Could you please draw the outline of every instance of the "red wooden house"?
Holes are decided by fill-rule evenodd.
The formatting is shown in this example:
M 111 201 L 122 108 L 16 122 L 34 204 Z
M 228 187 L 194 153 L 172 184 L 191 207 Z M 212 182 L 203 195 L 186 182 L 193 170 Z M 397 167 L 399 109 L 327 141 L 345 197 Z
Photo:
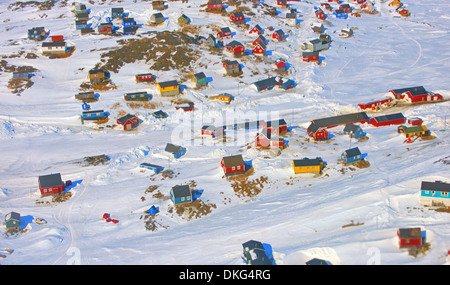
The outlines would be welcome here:
M 235 24 L 243 24 L 245 22 L 245 18 L 243 13 L 241 12 L 235 12 L 230 15 L 230 20 Z
M 260 35 L 263 33 L 263 29 L 259 26 L 259 24 L 255 25 L 249 32 L 249 34 L 253 34 Z
M 51 36 L 51 41 L 53 42 L 57 42 L 64 41 L 64 39 L 63 35 L 54 35 L 56 36 Z
M 316 10 L 315 13 L 316 18 L 323 20 L 327 17 L 326 16 L 323 10 L 319 8 L 319 9 Z
M 40 176 L 38 178 L 38 183 L 41 194 L 41 195 L 58 194 L 62 193 L 65 189 L 65 185 L 61 178 L 60 172 L 55 174 L 52 174 Z
M 265 128 L 270 133 L 282 134 L 286 132 L 287 132 L 287 124 L 285 120 L 283 119 L 278 119 L 280 120 L 276 120 L 265 122 L 264 121 L 260 122 L 259 128 Z
M 341 4 L 339 7 L 339 9 L 344 11 L 344 13 L 351 13 L 352 9 L 350 5 L 346 3 L 345 4 Z
M 361 110 L 365 110 L 369 109 L 373 111 L 374 111 L 387 104 L 391 102 L 392 102 L 392 98 L 388 98 L 384 99 L 375 101 L 370 101 L 372 102 L 362 104 L 358 104 L 358 106 Z
M 442 95 L 427 91 L 423 86 L 416 86 L 416 87 L 397 89 L 393 89 L 388 92 L 392 93 L 395 99 L 402 99 L 407 101 L 411 103 L 423 102 L 432 101 L 438 101 L 443 100 L 443 96 Z
M 207 4 L 207 9 L 212 10 L 222 10 L 223 6 L 222 0 L 209 0 Z
M 287 67 L 285 59 L 280 59 L 282 58 L 278 59 L 277 59 L 274 64 L 276 68 L 276 69 L 280 70 L 285 71 Z
M 239 42 L 235 40 L 233 40 L 233 41 L 227 44 L 226 47 L 227 51 L 228 51 L 234 54 L 235 55 L 244 55 L 245 53 L 245 48 L 242 43 Z
M 327 140 L 329 137 L 329 133 L 324 129 L 326 128 L 318 127 L 316 124 L 312 123 L 311 123 L 307 130 L 307 134 L 315 140 Z
M 303 62 L 319 62 L 319 52 L 317 51 L 312 52 L 310 51 L 305 51 L 303 52 L 302 53 L 302 58 Z
M 245 172 L 245 164 L 242 155 L 235 155 L 233 156 L 223 157 L 221 161 L 221 166 L 224 172 L 225 176 L 237 175 L 246 173 Z
M 287 7 L 287 0 L 277 0 L 277 5 L 281 6 L 282 7 Z
M 276 147 L 283 148 L 284 146 L 284 140 L 281 138 L 272 138 L 272 134 L 265 128 L 263 128 L 257 135 L 255 139 L 255 146 L 258 147 Z
M 113 31 L 113 26 L 111 22 L 107 22 L 109 23 L 101 23 L 98 27 L 98 32 L 101 34 L 111 34 Z
M 409 125 L 416 126 L 422 125 L 423 122 L 421 118 L 415 117 L 407 119 L 407 122 Z
M 388 114 L 375 117 L 374 117 L 370 119 L 370 123 L 374 126 L 378 127 L 382 126 L 395 125 L 404 124 L 406 120 L 402 113 L 397 113 L 395 114 Z
M 323 7 L 323 8 L 328 10 L 331 11 L 331 5 L 327 3 L 321 3 L 320 6 Z
M 227 39 L 231 38 L 232 34 L 231 35 L 231 31 L 228 27 L 224 27 L 220 29 L 217 33 L 217 38 L 221 40 L 226 39 Z
M 121 117 L 117 119 L 117 124 L 123 126 L 123 130 L 131 130 L 136 128 L 140 123 L 139 118 L 136 117 L 136 116 L 129 114 L 126 115 Z
M 276 41 L 284 41 L 285 39 L 285 33 L 280 29 L 278 30 L 276 30 L 272 35 L 272 39 Z
M 155 80 L 155 76 L 153 74 L 149 73 L 144 73 L 146 74 L 139 74 L 135 75 L 136 81 L 139 82 L 150 82 Z
M 397 230 L 397 235 L 399 239 L 399 247 L 402 248 L 415 247 L 419 247 L 423 245 L 423 241 L 422 232 L 420 228 L 401 228 Z
M 262 35 L 259 35 L 257 39 L 255 41 L 254 40 L 252 44 L 255 45 L 259 43 L 260 42 L 267 43 L 267 39 Z
M 207 126 L 203 126 L 201 132 L 202 135 L 207 135 L 213 137 L 213 138 L 223 136 L 224 132 L 224 129 L 221 127 L 217 127 L 209 125 L 205 125 Z
M 267 51 L 267 47 L 265 43 L 261 42 L 260 42 L 256 44 L 252 50 L 253 54 L 258 55 L 265 55 L 266 51 Z

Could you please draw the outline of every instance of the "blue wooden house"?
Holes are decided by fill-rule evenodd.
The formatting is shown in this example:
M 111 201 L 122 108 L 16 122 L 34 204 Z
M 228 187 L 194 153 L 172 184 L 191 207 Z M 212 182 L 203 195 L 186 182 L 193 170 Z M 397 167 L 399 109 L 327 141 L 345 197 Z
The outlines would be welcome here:
M 348 123 L 350 124 L 346 124 L 343 131 L 347 134 L 352 138 L 358 138 L 362 136 L 364 136 L 367 134 L 362 130 L 361 126 L 352 124 Z
M 170 200 L 176 205 L 187 203 L 192 203 L 192 195 L 190 190 L 189 185 L 178 185 L 171 188 L 170 193 Z
M 126 14 L 124 13 L 124 9 L 122 8 L 112 8 L 111 11 L 111 18 L 113 19 L 117 18 L 120 19 L 124 18 Z
M 348 17 L 348 12 L 347 14 L 344 10 L 340 9 L 335 9 L 333 13 L 336 17 L 336 18 L 343 19 L 347 19 Z
M 434 206 L 443 205 L 449 208 L 450 204 L 450 200 L 449 196 L 450 190 L 450 184 L 445 182 L 439 181 L 432 182 L 422 181 L 421 187 L 420 202 L 423 205 L 430 206 Z
M 28 39 L 33 40 L 43 40 L 48 37 L 49 33 L 49 31 L 46 31 L 44 27 L 33 27 L 32 29 L 28 29 L 27 35 Z
M 140 168 L 145 169 L 151 170 L 155 172 L 153 173 L 158 173 L 162 171 L 165 168 L 163 167 L 158 165 L 146 163 L 141 163 L 140 166 Z
M 75 23 L 76 30 L 79 30 L 88 28 L 90 25 L 89 26 L 86 20 L 76 20 Z
M 93 110 L 91 111 L 83 111 L 82 116 L 82 121 L 87 120 L 103 120 L 109 117 L 109 113 L 104 111 L 105 110 Z
M 343 164 L 348 164 L 356 162 L 362 160 L 368 154 L 362 154 L 357 146 L 356 148 L 352 148 L 345 151 L 341 154 L 341 160 L 345 163 Z
M 21 79 L 25 79 L 27 80 L 29 79 L 34 75 L 28 72 L 15 71 L 17 72 L 13 72 L 13 79 L 17 79 L 16 78 Z
M 275 264 L 273 259 L 272 252 L 270 245 L 261 243 L 260 241 L 250 240 L 242 244 L 243 249 L 242 256 L 241 256 L 245 263 L 251 265 L 273 265 Z
M 186 152 L 186 148 L 185 148 L 181 146 L 176 145 L 169 143 L 166 146 L 165 151 L 170 153 L 174 156 L 173 157 L 177 159 L 184 155 Z
M 135 20 L 133 19 L 135 18 L 124 18 L 122 21 L 123 27 L 137 26 L 135 25 L 137 25 Z

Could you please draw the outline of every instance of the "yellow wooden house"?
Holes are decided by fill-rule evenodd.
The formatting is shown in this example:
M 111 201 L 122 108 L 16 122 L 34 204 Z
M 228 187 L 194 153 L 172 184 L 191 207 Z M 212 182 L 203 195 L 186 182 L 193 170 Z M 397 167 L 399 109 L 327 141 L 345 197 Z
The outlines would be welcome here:
M 161 96 L 175 96 L 179 94 L 180 93 L 179 86 L 177 80 L 172 80 L 170 81 L 159 82 L 158 85 L 159 91 L 161 94 Z
M 210 97 L 211 100 L 216 100 L 224 102 L 229 103 L 232 101 L 233 97 L 231 94 L 225 93 L 221 93 L 221 94 L 214 96 Z
M 388 5 L 388 6 L 395 7 L 400 7 L 402 6 L 402 2 L 399 0 L 395 0 L 391 1 Z
M 324 161 L 320 158 L 311 159 L 309 158 L 302 158 L 304 159 L 297 160 L 293 160 L 293 165 L 294 173 L 321 173 L 325 165 Z

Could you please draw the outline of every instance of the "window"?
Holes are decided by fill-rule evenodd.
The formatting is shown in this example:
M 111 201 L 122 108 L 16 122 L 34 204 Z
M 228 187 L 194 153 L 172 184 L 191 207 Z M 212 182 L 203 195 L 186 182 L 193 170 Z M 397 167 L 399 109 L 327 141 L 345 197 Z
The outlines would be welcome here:
M 236 170 L 235 169 L 234 165 L 232 168 L 232 171 Z
M 181 201 L 184 201 L 185 199 L 185 197 L 181 197 Z
M 448 192 L 442 192 L 442 196 L 444 197 L 448 197 Z

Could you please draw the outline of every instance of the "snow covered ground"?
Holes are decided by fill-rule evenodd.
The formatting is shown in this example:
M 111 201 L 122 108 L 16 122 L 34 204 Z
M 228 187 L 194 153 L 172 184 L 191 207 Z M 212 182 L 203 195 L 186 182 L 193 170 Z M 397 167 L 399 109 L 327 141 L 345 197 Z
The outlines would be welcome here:
M 11 248 L 0 264 L 190 264 L 232 265 L 245 264 L 241 258 L 242 243 L 252 239 L 272 245 L 276 265 L 302 264 L 315 257 L 329 260 L 333 264 L 448 264 L 447 252 L 450 248 L 450 214 L 421 206 L 419 202 L 421 181 L 449 180 L 449 140 L 448 131 L 449 101 L 386 111 L 401 112 L 407 117 L 421 117 L 436 138 L 407 144 L 395 126 L 380 127 L 362 126 L 370 139 L 360 142 L 341 134 L 343 127 L 332 128 L 333 141 L 316 143 L 307 139 L 306 130 L 310 120 L 358 111 L 357 104 L 383 98 L 392 89 L 422 85 L 428 90 L 450 97 L 448 78 L 450 67 L 448 0 L 404 1 L 411 13 L 408 19 L 398 16 L 388 2 L 374 1 L 379 14 L 337 19 L 330 12 L 325 26 L 333 41 L 330 49 L 321 53 L 323 65 L 301 62 L 301 43 L 317 37 L 309 26 L 319 20 L 314 17 L 314 8 L 320 1 L 288 2 L 302 14 L 301 27 L 288 27 L 283 20 L 286 9 L 277 7 L 279 17 L 264 15 L 247 3 L 255 15 L 250 17 L 249 25 L 261 24 L 270 38 L 268 27 L 281 28 L 289 35 L 286 42 L 269 42 L 270 59 L 285 58 L 292 66 L 287 77 L 297 82 L 297 88 L 287 91 L 276 89 L 258 93 L 251 83 L 268 77 L 273 66 L 248 54 L 249 59 L 237 59 L 244 65 L 242 77 L 226 77 L 220 59 L 235 59 L 224 51 L 220 56 L 205 53 L 206 66 L 193 65 L 193 72 L 203 71 L 213 79 L 206 89 L 194 90 L 191 82 L 180 82 L 188 87 L 182 97 L 194 101 L 197 111 L 184 113 L 161 99 L 155 85 L 142 85 L 135 82 L 133 75 L 149 71 L 145 63 L 137 62 L 126 65 L 111 76 L 118 89 L 100 92 L 100 101 L 91 104 L 93 109 L 103 109 L 111 113 L 109 124 L 115 123 L 119 111 L 112 106 L 119 102 L 121 110 L 138 114 L 143 123 L 131 132 L 80 123 L 81 103 L 74 99 L 89 70 L 99 63 L 103 49 L 118 46 L 117 40 L 143 36 L 147 31 L 179 30 L 176 19 L 183 13 L 192 19 L 192 24 L 202 26 L 201 35 L 206 36 L 213 31 L 210 25 L 229 26 L 235 34 L 234 38 L 248 45 L 254 38 L 245 30 L 234 25 L 225 17 L 199 11 L 207 1 L 192 0 L 187 3 L 170 1 L 163 13 L 168 19 L 159 27 L 143 25 L 134 36 L 113 37 L 98 35 L 82 35 L 75 29 L 71 1 L 57 1 L 51 11 L 28 7 L 14 11 L 7 7 L 16 1 L 2 1 L 0 8 L 1 54 L 10 66 L 30 65 L 38 70 L 32 78 L 34 85 L 17 96 L 6 87 L 13 74 L 3 70 L 0 75 L 0 218 L 14 210 L 22 215 L 27 230 L 17 235 L 0 235 L 0 253 Z M 200 136 L 201 124 L 226 122 L 231 118 L 269 119 L 284 118 L 293 129 L 286 137 L 290 145 L 276 157 L 247 146 L 257 132 L 241 133 L 248 139 L 224 142 Z M 206 204 L 214 205 L 211 212 L 197 219 L 187 220 L 170 211 L 172 204 L 170 200 L 157 198 L 144 191 L 156 184 L 160 193 L 168 197 L 171 186 L 192 182 L 203 191 L 199 199 Z M 224 178 L 220 163 L 221 157 L 241 153 L 246 161 L 252 160 L 254 172 L 248 179 L 267 177 L 267 182 L 255 198 L 241 198 L 235 194 L 230 182 Z M 72 56 L 64 59 L 50 59 L 40 54 L 40 43 L 26 39 L 27 29 L 44 25 L 52 35 L 62 35 L 77 46 Z M 154 12 L 149 1 L 111 1 L 96 1 L 87 4 L 94 27 L 108 16 L 112 7 L 124 7 L 138 23 L 145 24 Z M 72 195 L 66 202 L 53 203 L 39 194 L 37 176 L 60 172 L 63 180 L 78 182 L 70 191 Z M 425 254 L 413 257 L 398 248 L 397 229 L 405 227 L 422 227 L 431 246 Z M 123 101 L 123 93 L 147 90 L 170 116 L 161 121 L 153 118 L 149 109 L 130 109 Z M 291 159 L 319 156 L 329 163 L 321 177 L 294 175 Z M 371 167 L 341 172 L 338 157 L 350 146 L 357 146 L 366 154 Z M 138 170 L 141 162 L 159 164 L 177 174 L 171 179 Z M 187 147 L 187 154 L 178 160 L 170 160 L 164 150 L 168 141 Z M 152 204 L 159 207 L 157 231 L 146 230 L 144 216 Z M 83 166 L 79 163 L 85 156 L 107 154 L 111 159 L 103 165 Z M 205 97 L 225 92 L 236 96 L 230 105 L 208 101 Z M 151 71 L 163 80 L 181 77 L 177 71 Z M 337 34 L 346 26 L 355 27 L 354 37 L 341 39 Z M 101 216 L 108 213 L 120 223 L 107 223 Z M 37 54 L 37 59 L 24 58 L 30 52 Z M 42 225 L 35 223 L 36 217 L 48 222 Z M 270 0 L 263 3 L 276 7 L 276 1 Z M 231 12 L 236 8 L 230 4 L 226 11 Z M 362 224 L 342 228 L 352 222 Z M 11 57 L 23 50 L 23 55 Z

